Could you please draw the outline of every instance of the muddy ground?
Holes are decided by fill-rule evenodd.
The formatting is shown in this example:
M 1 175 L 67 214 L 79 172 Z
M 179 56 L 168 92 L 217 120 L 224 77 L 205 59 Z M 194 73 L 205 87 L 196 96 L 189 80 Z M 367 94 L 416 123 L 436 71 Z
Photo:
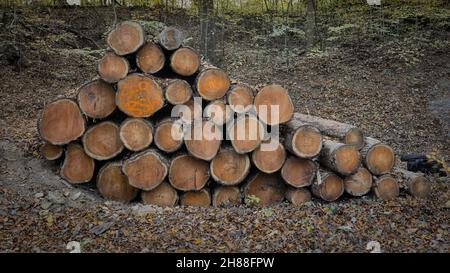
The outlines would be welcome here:
M 44 104 L 60 96 L 74 96 L 77 86 L 96 76 L 96 62 L 105 50 L 104 38 L 115 19 L 111 8 L 71 9 L 30 9 L 0 10 L 0 39 L 1 43 L 0 92 L 0 252 L 65 252 L 67 243 L 74 240 L 82 243 L 82 251 L 105 252 L 195 252 L 199 251 L 240 252 L 365 252 L 368 241 L 379 241 L 382 252 L 449 252 L 449 182 L 447 177 L 429 177 L 433 182 L 431 196 L 423 201 L 403 193 L 396 201 L 382 202 L 370 195 L 357 199 L 346 197 L 337 202 L 327 203 L 318 200 L 298 208 L 285 204 L 267 208 L 191 208 L 181 207 L 165 209 L 137 204 L 125 205 L 103 200 L 93 189 L 93 185 L 74 187 L 59 178 L 57 164 L 43 160 L 38 153 L 40 142 L 36 129 L 37 117 Z M 289 89 L 298 111 L 354 124 L 360 127 L 368 134 L 392 145 L 397 154 L 413 152 L 426 153 L 436 152 L 438 158 L 448 162 L 450 138 L 450 24 L 449 10 L 425 15 L 431 18 L 419 24 L 404 20 L 392 26 L 384 24 L 388 31 L 379 31 L 371 26 L 339 34 L 337 39 L 328 31 L 321 46 L 311 54 L 304 54 L 302 39 L 291 33 L 287 36 L 277 36 L 273 23 L 257 17 L 244 17 L 224 22 L 218 42 L 219 65 L 234 78 L 255 85 L 278 83 Z M 174 25 L 182 29 L 188 38 L 187 42 L 195 47 L 198 39 L 198 19 L 182 12 L 166 15 L 154 9 L 117 9 L 117 20 L 133 19 L 143 21 L 148 31 L 155 32 L 165 24 Z M 342 25 L 343 21 L 336 20 L 330 23 Z M 366 19 L 377 23 L 378 17 Z M 322 21 L 321 29 L 329 27 Z M 294 21 L 293 26 L 302 23 Z

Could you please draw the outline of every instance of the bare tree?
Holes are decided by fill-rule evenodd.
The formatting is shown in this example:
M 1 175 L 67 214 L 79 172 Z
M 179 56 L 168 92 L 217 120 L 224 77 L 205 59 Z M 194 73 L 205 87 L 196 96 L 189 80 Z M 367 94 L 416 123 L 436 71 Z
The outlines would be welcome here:
M 315 0 L 307 0 L 306 3 L 306 46 L 307 50 L 311 49 L 313 47 L 315 43 L 316 27 L 316 5 Z
M 216 60 L 216 34 L 216 29 L 214 19 L 214 5 L 213 0 L 197 0 L 198 5 L 198 10 L 200 22 L 200 53 L 208 59 L 211 63 L 215 64 Z

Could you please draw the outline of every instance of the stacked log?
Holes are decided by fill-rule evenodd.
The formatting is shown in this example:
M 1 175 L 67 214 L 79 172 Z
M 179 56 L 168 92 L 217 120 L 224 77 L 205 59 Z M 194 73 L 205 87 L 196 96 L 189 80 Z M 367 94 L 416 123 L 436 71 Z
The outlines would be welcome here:
M 399 196 L 398 178 L 392 174 L 395 158 L 392 147 L 375 139 L 364 136 L 362 129 L 347 124 L 294 112 L 294 106 L 287 90 L 280 85 L 272 84 L 257 89 L 246 84 L 233 82 L 224 70 L 202 61 L 196 50 L 183 45 L 182 32 L 169 26 L 159 34 L 159 42 L 146 41 L 144 31 L 138 23 L 126 21 L 116 25 L 106 38 L 110 49 L 98 62 L 98 78 L 87 82 L 78 89 L 76 98 L 62 98 L 45 105 L 38 123 L 38 130 L 44 142 L 40 152 L 46 159 L 61 163 L 60 176 L 72 184 L 87 183 L 95 180 L 98 191 L 105 198 L 121 202 L 131 202 L 139 198 L 146 204 L 162 206 L 208 206 L 227 207 L 242 204 L 262 206 L 276 205 L 286 199 L 295 206 L 311 201 L 312 196 L 330 202 L 340 199 L 344 192 L 357 197 L 365 195 L 372 189 L 375 195 L 384 200 L 391 200 Z M 430 184 L 426 177 L 398 169 L 410 195 L 424 198 L 430 193 Z M 281 135 L 274 135 L 275 128 L 280 128 Z

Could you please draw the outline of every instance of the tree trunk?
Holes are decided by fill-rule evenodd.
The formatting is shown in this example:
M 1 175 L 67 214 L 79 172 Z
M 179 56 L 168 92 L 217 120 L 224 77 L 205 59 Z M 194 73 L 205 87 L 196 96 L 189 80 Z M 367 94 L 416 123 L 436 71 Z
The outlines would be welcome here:
M 155 188 L 149 191 L 142 191 L 141 196 L 142 199 L 145 204 L 149 204 L 156 205 L 163 207 L 172 207 L 176 205 L 179 199 L 177 191 L 167 182 L 164 182 Z
M 130 65 L 126 58 L 119 56 L 112 52 L 107 52 L 98 63 L 98 73 L 101 78 L 106 82 L 111 83 L 115 83 L 122 79 L 126 77 L 130 69 Z
M 216 28 L 214 20 L 214 5 L 213 0 L 199 0 L 198 2 L 200 25 L 200 39 L 199 43 L 200 47 L 200 54 L 202 55 L 212 63 L 216 65 L 216 32 Z
M 316 24 L 316 7 L 315 0 L 306 0 L 306 29 L 305 33 L 306 39 L 306 48 L 307 50 L 311 49 L 314 45 L 315 44 Z
M 170 66 L 174 72 L 179 75 L 187 77 L 195 74 L 199 70 L 200 64 L 200 57 L 197 52 L 193 49 L 189 47 L 183 47 L 178 49 L 171 55 L 170 60 Z
M 148 42 L 139 50 L 136 56 L 136 65 L 140 68 L 142 72 L 147 73 L 154 74 L 162 70 L 165 64 L 165 57 L 164 53 L 160 47 L 154 43 Z
M 328 171 L 321 169 L 317 174 L 317 179 L 313 183 L 311 189 L 313 195 L 323 200 L 331 202 L 336 200 L 341 197 L 344 191 L 344 184 L 342 179 L 337 175 Z
M 357 171 L 357 172 L 347 177 L 345 177 L 344 182 L 345 191 L 350 195 L 359 197 L 364 195 L 367 194 L 370 190 L 372 186 L 372 175 L 366 168 L 360 167 Z
M 189 131 L 185 134 L 184 138 L 184 142 L 186 147 L 190 154 L 199 159 L 209 161 L 213 159 L 216 155 L 219 150 L 221 143 L 223 137 L 221 129 L 213 123 L 209 121 L 203 121 L 201 122 L 195 122 L 191 127 Z
M 154 141 L 157 148 L 165 152 L 170 153 L 174 152 L 181 148 L 183 144 L 183 129 L 181 123 L 169 118 L 159 122 L 156 128 L 154 136 Z
M 208 189 L 203 189 L 199 191 L 191 191 L 184 193 L 181 197 L 180 205 L 184 206 L 190 206 L 205 207 L 209 207 L 211 204 L 211 197 Z
M 100 160 L 107 160 L 112 158 L 116 156 L 121 153 L 124 147 L 120 139 L 119 134 L 119 127 L 114 123 L 110 121 L 104 121 L 89 128 L 83 136 L 82 141 L 86 154 L 95 159 Z
M 265 130 L 264 126 L 255 116 L 249 115 L 241 116 L 238 119 L 234 120 L 230 127 L 228 129 L 228 134 L 231 141 L 232 145 L 236 152 L 242 154 L 251 152 L 257 148 L 260 144 L 264 138 Z
M 169 51 L 172 51 L 177 49 L 181 47 L 183 40 L 183 36 L 180 30 L 177 29 L 172 27 L 166 27 L 159 35 L 159 42 L 161 46 L 165 49 Z
M 406 187 L 409 193 L 410 194 L 415 197 L 421 198 L 425 198 L 429 196 L 431 191 L 431 184 L 429 180 L 421 173 L 416 173 L 412 172 L 402 169 L 398 169 L 397 171 L 406 182 Z
M 285 149 L 281 143 L 274 139 L 268 139 L 270 140 L 263 141 L 260 146 L 257 147 L 252 153 L 252 160 L 255 166 L 261 171 L 265 173 L 273 173 L 281 169 L 286 159 L 286 153 Z
M 254 97 L 252 89 L 247 85 L 243 84 L 238 84 L 234 86 L 233 86 L 229 92 L 228 91 L 227 100 L 229 105 L 231 109 L 235 112 L 239 114 L 245 113 L 251 110 L 252 106 L 253 108 Z
M 259 91 L 255 97 L 254 102 L 258 116 L 263 123 L 270 125 L 275 125 L 282 124 L 288 122 L 292 118 L 294 110 L 294 106 L 288 92 L 282 86 L 278 85 L 267 85 Z
M 326 140 L 323 143 L 323 148 L 319 158 L 321 164 L 326 167 L 340 174 L 345 175 L 349 175 L 355 173 L 360 165 L 361 161 L 359 152 L 354 146 L 346 144 L 339 143 L 334 141 Z
M 152 143 L 153 139 L 153 127 L 151 123 L 147 120 L 139 118 L 128 118 L 121 123 L 119 136 L 123 144 L 128 150 L 133 151 L 140 151 L 148 147 Z
M 125 21 L 116 25 L 114 29 L 108 34 L 107 38 L 107 42 L 110 48 L 113 49 L 116 54 L 121 56 L 133 53 L 137 51 L 145 42 L 145 33 L 142 27 L 138 23 L 129 21 Z
M 241 195 L 240 191 L 238 187 L 230 186 L 219 186 L 214 189 L 214 192 L 212 198 L 212 202 L 213 206 L 218 207 L 227 207 L 236 206 L 240 204 L 241 204 Z
M 131 201 L 136 197 L 138 193 L 138 189 L 135 188 L 128 183 L 128 178 L 123 174 L 121 170 L 122 166 L 120 162 L 109 162 L 101 168 L 98 175 L 96 184 L 98 189 L 100 193 L 104 198 L 120 202 L 127 203 Z
M 288 150 L 292 153 L 299 157 L 309 159 L 316 157 L 322 149 L 323 139 L 322 135 L 318 129 L 310 125 L 304 125 L 297 127 L 292 127 L 292 123 L 290 121 L 286 127 L 285 141 L 285 145 Z
M 184 154 L 175 157 L 171 162 L 170 166 L 169 175 L 169 181 L 172 186 L 176 189 L 183 191 L 194 191 L 202 189 L 206 184 L 210 177 L 210 173 L 209 166 L 208 162 L 201 160 L 189 155 Z
M 48 143 L 44 143 L 46 144 L 43 144 L 40 150 L 41 154 L 45 159 L 50 160 L 56 160 L 61 157 L 63 153 L 63 149 L 62 146 L 55 145 Z
M 318 167 L 317 163 L 311 160 L 306 159 L 298 158 L 294 156 L 289 156 L 285 162 L 281 170 L 281 175 L 285 182 L 294 187 L 297 188 L 309 186 L 312 184 L 315 178 Z
M 95 80 L 82 85 L 78 90 L 77 100 L 81 111 L 87 116 L 94 119 L 102 119 L 107 117 L 116 110 L 115 98 L 116 94 L 113 86 L 101 80 Z
M 195 89 L 198 94 L 205 100 L 210 101 L 222 98 L 230 88 L 230 80 L 227 74 L 222 70 L 218 68 L 212 67 L 214 68 L 208 68 L 202 69 L 196 78 L 195 83 Z
M 374 177 L 373 191 L 377 197 L 383 200 L 392 200 L 398 197 L 399 193 L 399 188 L 397 180 L 395 179 L 390 175 L 385 175 L 378 177 Z
M 171 81 L 170 81 L 166 89 L 165 93 L 165 97 L 168 102 L 173 105 L 178 105 L 187 103 L 192 98 L 193 94 L 193 92 L 191 86 L 186 81 L 179 79 L 175 79 Z
M 268 206 L 282 202 L 284 198 L 285 192 L 286 187 L 276 174 L 267 174 L 259 172 L 252 176 L 249 180 L 244 186 L 243 191 L 246 199 L 252 199 L 256 200 L 254 204 L 260 206 Z
M 94 174 L 95 167 L 95 163 L 93 159 L 87 155 L 83 149 L 80 145 L 71 143 L 66 148 L 64 161 L 62 166 L 60 172 L 61 177 L 70 183 L 75 184 L 90 182 Z
M 67 99 L 59 99 L 49 104 L 45 105 L 38 123 L 38 127 L 39 133 L 42 139 L 54 145 L 63 145 L 75 140 L 82 136 L 85 131 L 86 123 L 77 104 L 73 100 Z
M 311 201 L 311 192 L 306 188 L 298 188 L 288 187 L 288 188 L 285 195 L 286 199 L 295 206 L 298 206 Z
M 125 161 L 122 168 L 123 173 L 128 176 L 129 184 L 135 187 L 146 191 L 151 190 L 155 188 L 160 184 L 161 184 L 167 175 L 169 168 L 168 160 L 164 157 L 157 151 L 154 149 L 149 149 L 142 152 L 135 154 Z
M 223 185 L 228 186 L 236 185 L 243 181 L 249 173 L 250 169 L 250 160 L 247 154 L 240 154 L 236 153 L 232 147 L 226 147 L 222 148 L 215 158 L 211 161 L 210 166 L 210 170 L 212 178 L 219 183 Z
M 392 149 L 389 145 L 381 143 L 380 141 L 372 138 L 367 137 L 365 140 L 365 145 L 361 151 L 362 158 L 365 165 L 372 174 L 377 175 L 381 175 L 386 174 L 390 172 L 394 166 L 395 162 L 395 157 L 394 153 Z

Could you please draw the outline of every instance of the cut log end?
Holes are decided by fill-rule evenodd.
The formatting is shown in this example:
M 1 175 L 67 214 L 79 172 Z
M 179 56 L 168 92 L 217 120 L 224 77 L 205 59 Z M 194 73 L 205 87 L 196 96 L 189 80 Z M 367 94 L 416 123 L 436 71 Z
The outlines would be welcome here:
M 172 207 L 176 205 L 179 199 L 177 191 L 167 182 L 164 182 L 152 190 L 148 191 L 142 191 L 141 196 L 144 203 L 147 204 L 157 205 L 161 207 Z
M 170 165 L 169 176 L 169 181 L 172 186 L 177 189 L 183 191 L 193 191 L 202 189 L 206 184 L 210 177 L 209 166 L 208 162 L 198 159 L 189 155 L 179 155 L 172 160 Z
M 311 201 L 311 193 L 308 189 L 304 188 L 291 188 L 291 187 L 287 189 L 286 194 L 286 199 L 295 206 L 299 206 Z
M 128 118 L 121 124 L 120 129 L 120 134 L 119 132 L 120 139 L 126 148 L 131 151 L 140 151 L 148 147 L 152 143 L 153 139 L 153 129 L 151 124 L 146 120 L 139 118 Z
M 200 66 L 200 58 L 198 54 L 194 49 L 188 47 L 184 47 L 176 50 L 171 56 L 170 61 L 170 65 L 173 71 L 182 76 L 190 76 L 196 73 Z
M 282 202 L 284 198 L 285 192 L 285 187 L 282 181 L 274 174 L 267 174 L 259 172 L 251 178 L 244 187 L 244 192 L 247 203 L 251 203 L 253 205 L 264 206 L 268 206 Z
M 169 119 L 159 123 L 155 131 L 154 141 L 157 147 L 161 150 L 165 152 L 170 153 L 177 151 L 183 144 L 183 131 L 182 124 L 171 119 Z
M 264 138 L 265 129 L 263 124 L 254 116 L 249 116 L 247 115 L 234 120 L 232 125 L 231 125 L 228 133 L 231 140 L 232 145 L 236 152 L 241 153 L 247 153 L 251 152 L 258 147 Z
M 199 191 L 190 191 L 183 194 L 179 203 L 183 206 L 190 206 L 205 207 L 209 207 L 211 204 L 211 197 L 209 192 L 207 189 L 203 189 Z
M 212 199 L 213 206 L 218 207 L 227 207 L 236 206 L 240 204 L 241 202 L 241 196 L 240 191 L 238 187 L 228 186 L 219 186 L 214 189 L 214 191 Z
M 191 126 L 191 130 L 188 130 L 185 135 L 184 140 L 185 145 L 190 154 L 197 158 L 208 161 L 212 160 L 216 155 L 219 150 L 221 144 L 222 138 L 222 133 L 221 129 L 211 122 L 207 121 L 201 122 L 196 122 Z
M 99 172 L 97 179 L 97 187 L 100 193 L 104 198 L 120 202 L 127 203 L 133 200 L 137 196 L 138 190 L 130 185 L 128 182 L 128 178 L 122 173 L 121 169 L 122 167 L 120 162 L 111 162 L 103 166 Z
M 119 56 L 112 52 L 107 52 L 98 63 L 98 73 L 101 78 L 106 82 L 111 83 L 115 83 L 122 79 L 126 77 L 129 71 L 129 64 L 126 58 Z
M 139 23 L 129 21 L 125 21 L 116 25 L 116 27 L 108 34 L 107 38 L 107 42 L 110 48 L 113 49 L 116 54 L 121 56 L 129 54 L 134 52 L 138 50 L 144 43 L 145 38 L 145 34 L 143 29 Z
M 143 190 L 151 190 L 155 188 L 160 184 L 161 184 L 167 175 L 169 167 L 168 162 L 160 153 L 153 149 L 150 149 L 134 155 L 125 161 L 123 165 L 122 170 L 128 178 L 130 185 Z
M 40 117 L 38 126 L 40 135 L 43 140 L 55 145 L 61 145 L 66 144 L 81 137 L 85 131 L 85 121 L 77 104 L 73 100 L 67 99 L 60 99 L 45 106 Z
M 95 163 L 93 159 L 87 155 L 81 146 L 77 144 L 69 144 L 66 149 L 64 161 L 60 173 L 61 177 L 70 183 L 75 184 L 90 182 L 94 174 L 95 167 Z
M 200 103 L 193 99 L 192 99 L 187 102 L 187 103 L 173 107 L 171 115 L 173 117 L 179 117 L 183 123 L 188 124 L 194 123 L 193 122 L 193 121 L 202 119 L 202 108 Z
M 225 124 L 229 121 L 230 121 L 233 116 L 232 117 L 232 112 L 222 100 L 216 100 L 211 102 L 205 107 L 204 112 L 204 116 L 210 119 L 215 124 L 220 126 Z
M 237 113 L 245 113 L 249 111 L 250 111 L 253 106 L 254 97 L 253 92 L 248 86 L 240 84 L 235 86 L 231 90 L 228 94 L 227 99 L 228 103 L 233 111 Z
M 178 105 L 187 103 L 192 97 L 193 93 L 191 86 L 186 81 L 178 79 L 171 81 L 168 85 L 166 89 L 165 96 L 166 100 L 173 105 Z
M 109 116 L 116 109 L 115 98 L 116 94 L 114 90 L 113 86 L 101 80 L 96 80 L 86 84 L 79 88 L 77 98 L 79 107 L 84 114 L 90 118 L 99 119 L 105 118 Z
M 285 162 L 281 170 L 281 175 L 284 180 L 290 185 L 296 188 L 305 187 L 311 185 L 313 182 L 316 174 L 317 168 L 317 164 L 311 160 L 299 158 L 292 156 L 290 156 Z
M 41 154 L 45 159 L 50 160 L 55 160 L 61 157 L 63 153 L 63 149 L 61 146 L 55 145 L 48 143 L 46 143 L 42 145 L 40 150 Z
M 165 56 L 163 52 L 159 46 L 153 43 L 147 43 L 141 48 L 140 48 L 136 56 L 136 63 L 139 68 L 143 72 L 153 74 L 158 72 L 164 67 L 165 61 Z
M 209 101 L 219 99 L 223 97 L 229 89 L 230 85 L 230 80 L 227 74 L 223 70 L 216 68 L 211 68 L 200 72 L 196 80 L 196 90 L 201 97 Z
M 389 175 L 382 175 L 384 176 L 374 178 L 374 184 L 373 186 L 375 194 L 377 197 L 383 200 L 392 200 L 397 198 L 399 194 L 399 187 L 398 183 L 396 179 Z
M 381 175 L 389 173 L 392 169 L 394 165 L 395 161 L 395 157 L 392 148 L 388 145 L 381 143 L 379 143 L 372 146 L 368 151 L 365 157 L 365 163 L 367 168 L 375 175 Z
M 182 46 L 183 36 L 181 32 L 181 31 L 175 28 L 171 27 L 167 27 L 160 33 L 159 37 L 159 41 L 161 46 L 167 50 L 171 51 L 177 49 Z
M 353 196 L 362 196 L 368 193 L 370 190 L 372 186 L 373 181 L 372 180 L 372 175 L 367 169 L 360 167 L 357 171 L 357 172 L 349 176 L 344 179 L 344 183 L 345 191 L 349 194 Z
M 424 198 L 428 197 L 431 191 L 431 184 L 429 180 L 427 179 L 422 175 L 417 175 L 415 176 L 410 178 L 407 184 L 408 190 L 409 193 L 414 196 L 420 198 Z
M 312 158 L 317 156 L 320 152 L 322 148 L 322 142 L 323 138 L 321 132 L 316 128 L 311 126 L 305 125 L 300 127 L 296 129 L 291 139 L 292 142 L 288 145 L 291 149 L 294 154 L 300 157 L 305 158 Z
M 219 183 L 226 186 L 236 185 L 243 181 L 249 172 L 250 168 L 250 160 L 247 154 L 239 154 L 235 152 L 232 148 L 223 148 L 211 162 L 210 166 L 210 170 L 212 178 Z
M 252 160 L 255 166 L 261 171 L 265 173 L 273 173 L 281 169 L 285 161 L 286 157 L 286 152 L 282 144 L 272 139 L 268 139 L 270 140 L 263 141 L 260 146 L 257 147 L 252 153 Z
M 336 200 L 341 197 L 344 191 L 344 184 L 342 179 L 338 176 L 330 172 L 320 171 L 320 175 L 317 179 L 313 184 L 312 189 L 312 193 L 317 197 L 323 200 L 331 202 Z
M 347 144 L 355 146 L 358 150 L 362 149 L 364 145 L 364 135 L 362 131 L 358 128 L 355 127 L 348 130 L 344 137 L 344 143 Z
M 355 173 L 358 169 L 360 165 L 360 154 L 358 150 L 352 145 L 344 144 L 338 142 L 326 140 L 323 147 L 320 157 L 320 162 L 326 167 L 334 171 L 343 175 L 349 175 Z
M 254 102 L 259 118 L 265 123 L 271 125 L 275 125 L 285 123 L 289 121 L 293 116 L 294 106 L 290 97 L 286 89 L 279 85 L 268 85 L 261 89 L 255 97 Z
M 119 134 L 119 127 L 114 123 L 110 121 L 106 121 L 95 125 L 88 129 L 82 138 L 83 146 L 87 154 L 91 157 L 98 160 L 107 160 L 112 158 L 116 156 L 121 153 L 124 147 L 120 139 Z

